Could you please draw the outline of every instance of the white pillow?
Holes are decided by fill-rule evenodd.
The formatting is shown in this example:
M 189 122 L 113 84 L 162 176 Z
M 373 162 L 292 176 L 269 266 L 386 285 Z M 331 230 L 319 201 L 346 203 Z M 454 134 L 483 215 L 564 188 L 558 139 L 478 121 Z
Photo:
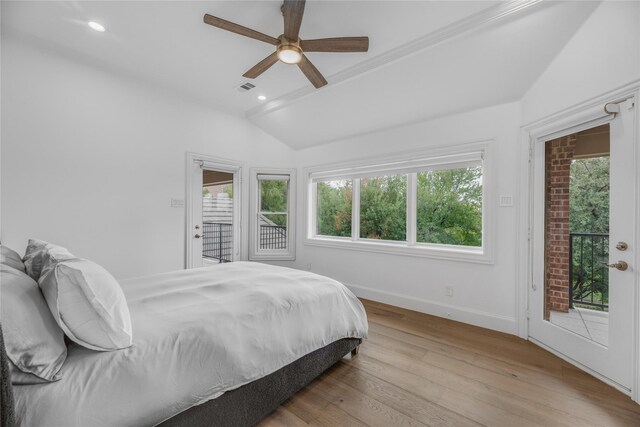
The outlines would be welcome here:
M 59 262 L 45 275 L 41 277 L 39 284 L 48 305 L 56 321 L 71 340 L 92 350 L 106 351 L 122 349 L 132 345 L 132 331 L 130 315 L 125 297 L 119 284 L 111 274 L 94 262 L 82 259 L 73 259 Z

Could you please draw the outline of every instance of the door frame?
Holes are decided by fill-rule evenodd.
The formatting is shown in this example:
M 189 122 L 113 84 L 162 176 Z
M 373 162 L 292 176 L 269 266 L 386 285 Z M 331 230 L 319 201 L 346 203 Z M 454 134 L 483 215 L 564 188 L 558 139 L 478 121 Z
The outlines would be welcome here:
M 240 260 L 242 252 L 242 178 L 244 163 L 232 160 L 191 152 L 187 152 L 185 166 L 186 179 L 185 198 L 185 269 L 192 268 L 194 255 L 190 237 L 194 229 L 192 200 L 193 196 L 193 172 L 192 168 L 195 163 L 199 163 L 206 169 L 228 172 L 233 174 L 233 252 L 232 257 L 234 261 Z
M 640 404 L 640 251 L 636 251 L 634 262 L 634 319 L 632 327 L 633 338 L 633 371 L 631 381 L 631 390 L 624 389 L 589 368 L 529 337 L 529 289 L 533 284 L 533 244 L 532 233 L 534 209 L 540 209 L 533 204 L 534 145 L 541 140 L 548 140 L 561 135 L 589 128 L 602 121 L 610 114 L 604 111 L 605 103 L 618 101 L 635 95 L 636 104 L 634 110 L 635 120 L 633 132 L 634 146 L 634 157 L 636 164 L 640 166 L 640 149 L 639 145 L 640 111 L 638 104 L 640 92 L 640 79 L 630 84 L 590 99 L 565 110 L 550 115 L 521 127 L 521 135 L 519 149 L 520 175 L 518 176 L 520 195 L 518 203 L 518 230 L 517 234 L 518 260 L 517 271 L 519 287 L 517 292 L 518 308 L 518 334 L 521 338 L 529 340 L 630 396 L 636 402 Z M 636 196 L 635 234 L 632 238 L 633 245 L 640 244 L 640 197 Z M 640 184 L 640 168 L 636 168 L 635 177 L 636 186 Z

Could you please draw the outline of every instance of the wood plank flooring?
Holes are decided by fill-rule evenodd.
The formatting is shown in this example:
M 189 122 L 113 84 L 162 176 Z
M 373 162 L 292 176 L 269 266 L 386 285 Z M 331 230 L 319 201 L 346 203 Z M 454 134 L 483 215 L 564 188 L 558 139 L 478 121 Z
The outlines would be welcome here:
M 289 400 L 260 424 L 261 427 L 284 426 L 508 426 L 640 426 L 640 407 L 623 394 L 531 343 L 516 337 L 363 299 L 369 319 L 370 332 L 356 357 L 348 356 Z

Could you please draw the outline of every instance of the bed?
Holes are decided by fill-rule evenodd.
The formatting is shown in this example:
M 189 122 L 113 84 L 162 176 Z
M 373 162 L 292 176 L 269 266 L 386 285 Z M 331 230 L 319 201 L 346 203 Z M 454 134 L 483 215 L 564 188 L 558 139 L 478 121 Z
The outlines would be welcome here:
M 253 425 L 345 355 L 356 350 L 367 333 L 366 315 L 360 301 L 339 282 L 313 273 L 251 262 L 238 262 L 204 268 L 178 271 L 120 282 L 130 310 L 133 330 L 133 346 L 123 350 L 104 352 L 93 351 L 74 343 L 68 343 L 67 358 L 60 372 L 62 380 L 46 384 L 13 386 L 15 421 L 21 425 L 143 426 Z

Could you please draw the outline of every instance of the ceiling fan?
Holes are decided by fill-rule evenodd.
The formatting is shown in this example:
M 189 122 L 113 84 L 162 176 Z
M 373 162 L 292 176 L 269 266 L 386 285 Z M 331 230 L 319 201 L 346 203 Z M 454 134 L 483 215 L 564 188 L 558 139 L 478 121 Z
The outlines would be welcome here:
M 309 61 L 303 52 L 368 52 L 369 37 L 344 37 L 302 40 L 298 37 L 305 6 L 305 0 L 285 0 L 281 8 L 284 19 L 284 34 L 276 38 L 208 14 L 204 14 L 204 23 L 248 37 L 268 43 L 276 46 L 276 51 L 267 57 L 243 74 L 243 76 L 252 79 L 257 77 L 267 70 L 279 60 L 288 64 L 296 64 L 315 87 L 319 88 L 327 84 L 326 80 L 314 65 Z

